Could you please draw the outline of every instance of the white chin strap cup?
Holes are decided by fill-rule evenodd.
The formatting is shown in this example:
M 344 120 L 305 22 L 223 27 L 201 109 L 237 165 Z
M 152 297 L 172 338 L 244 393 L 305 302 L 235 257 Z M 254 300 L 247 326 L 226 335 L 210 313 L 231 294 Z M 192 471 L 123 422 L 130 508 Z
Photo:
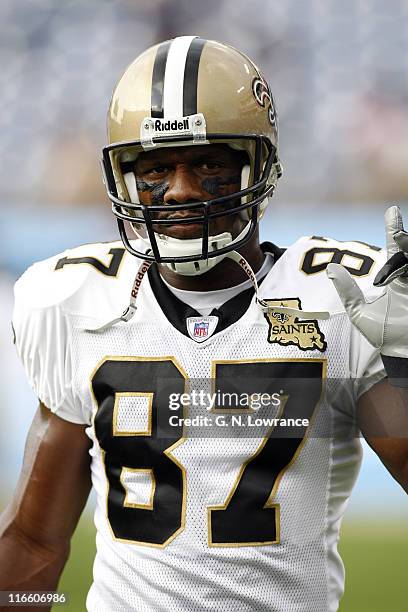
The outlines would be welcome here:
M 201 255 L 202 251 L 202 238 L 181 240 L 160 234 L 157 234 L 156 240 L 161 257 L 177 257 L 184 256 Z M 179 274 L 190 276 L 203 274 L 212 268 L 223 259 L 223 255 L 209 259 L 186 262 L 164 263 L 169 268 Z M 220 249 L 232 242 L 232 236 L 228 231 L 224 233 L 209 237 L 209 252 Z
M 175 257 L 201 255 L 202 251 L 202 238 L 182 240 L 158 234 L 156 239 L 161 257 Z M 226 257 L 227 253 L 222 254 L 205 260 L 200 260 L 188 262 L 179 262 L 165 263 L 165 265 L 178 274 L 189 276 L 200 275 L 210 270 L 219 263 Z M 213 236 L 209 236 L 208 245 L 208 251 L 213 252 L 238 242 L 246 235 L 249 230 L 249 222 L 235 239 L 233 239 L 231 233 L 227 232 Z

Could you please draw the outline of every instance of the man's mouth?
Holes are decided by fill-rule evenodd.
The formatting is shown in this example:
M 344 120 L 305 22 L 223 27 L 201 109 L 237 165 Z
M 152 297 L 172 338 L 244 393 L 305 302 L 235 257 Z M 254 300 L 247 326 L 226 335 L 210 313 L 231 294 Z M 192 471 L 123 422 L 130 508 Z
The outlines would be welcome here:
M 176 212 L 172 214 L 162 214 L 158 220 L 157 218 L 158 223 L 154 229 L 160 233 L 165 234 L 181 239 L 186 238 L 198 238 L 202 236 L 203 221 L 194 222 L 194 218 L 202 218 L 202 213 L 196 214 L 198 212 L 184 211 L 182 212 Z M 168 221 L 168 223 L 160 223 L 160 221 L 164 221 Z M 191 221 L 186 222 L 184 221 L 191 218 Z
M 203 214 L 190 211 L 185 211 L 185 213 L 179 212 L 174 213 L 172 214 L 168 214 L 164 213 L 163 216 L 161 216 L 160 220 L 173 220 L 190 219 L 199 218 L 203 216 L 201 215 Z
M 202 221 L 198 222 L 193 221 L 196 219 L 202 219 L 203 217 L 202 213 L 186 211 L 184 212 L 176 212 L 172 214 L 162 214 L 157 220 L 160 224 L 160 227 L 164 229 L 167 228 L 179 227 L 183 227 L 187 230 L 193 228 L 202 227 Z M 167 221 L 169 223 L 161 223 L 159 222 Z

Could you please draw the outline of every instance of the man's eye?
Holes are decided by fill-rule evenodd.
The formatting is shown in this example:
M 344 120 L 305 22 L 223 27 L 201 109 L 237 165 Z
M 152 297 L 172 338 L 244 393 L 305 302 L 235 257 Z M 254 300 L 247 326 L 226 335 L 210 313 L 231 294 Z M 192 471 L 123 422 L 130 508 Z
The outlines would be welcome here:
M 206 171 L 212 171 L 221 169 L 222 166 L 219 163 L 215 162 L 204 162 L 200 164 L 201 169 L 205 170 Z
M 163 174 L 168 172 L 169 170 L 169 168 L 165 166 L 158 166 L 147 170 L 146 173 L 147 174 L 153 174 L 151 175 L 159 174 Z

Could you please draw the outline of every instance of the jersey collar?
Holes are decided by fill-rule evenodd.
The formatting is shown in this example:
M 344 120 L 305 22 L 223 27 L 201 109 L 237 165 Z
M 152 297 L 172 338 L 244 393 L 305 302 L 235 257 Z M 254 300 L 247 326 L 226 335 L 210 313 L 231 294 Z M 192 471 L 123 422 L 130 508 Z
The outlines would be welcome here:
M 163 281 L 158 271 L 157 265 L 153 263 L 148 272 L 148 276 L 151 288 L 158 304 L 168 320 L 179 332 L 188 337 L 187 320 L 190 317 L 203 317 L 200 313 L 174 295 Z M 232 298 L 223 304 L 218 308 L 214 308 L 208 316 L 213 316 L 218 317 L 218 323 L 214 332 L 211 337 L 237 322 L 245 313 L 248 309 L 254 295 L 254 289 L 250 287 Z M 261 244 L 262 251 L 271 253 L 274 257 L 274 263 L 278 260 L 285 250 L 266 242 Z M 261 284 L 265 276 L 258 282 Z

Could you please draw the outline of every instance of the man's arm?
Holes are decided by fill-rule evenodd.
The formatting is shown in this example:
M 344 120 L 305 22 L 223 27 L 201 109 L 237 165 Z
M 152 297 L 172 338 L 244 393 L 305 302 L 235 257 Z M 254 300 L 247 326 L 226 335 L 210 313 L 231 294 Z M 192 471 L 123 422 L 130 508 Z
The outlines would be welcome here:
M 69 554 L 70 541 L 91 489 L 89 448 L 90 441 L 85 432 L 85 426 L 65 421 L 40 404 L 35 416 L 28 435 L 21 474 L 12 500 L 0 518 L 0 590 L 55 590 Z
M 394 478 L 400 483 L 408 494 L 408 389 L 399 388 L 389 384 L 386 378 L 372 387 L 365 393 L 361 397 L 358 404 L 358 417 L 360 429 L 368 443 Z
M 391 206 L 385 212 L 386 239 L 388 260 L 375 277 L 373 285 L 384 288 L 383 292 L 371 301 L 367 301 L 361 289 L 345 268 L 338 264 L 329 264 L 327 268 L 328 275 L 332 280 L 350 320 L 371 345 L 379 349 L 388 379 L 374 386 L 359 399 L 359 426 L 368 442 L 397 481 L 408 491 L 408 329 L 407 324 L 408 302 L 408 233 L 404 231 L 400 209 L 396 206 Z

